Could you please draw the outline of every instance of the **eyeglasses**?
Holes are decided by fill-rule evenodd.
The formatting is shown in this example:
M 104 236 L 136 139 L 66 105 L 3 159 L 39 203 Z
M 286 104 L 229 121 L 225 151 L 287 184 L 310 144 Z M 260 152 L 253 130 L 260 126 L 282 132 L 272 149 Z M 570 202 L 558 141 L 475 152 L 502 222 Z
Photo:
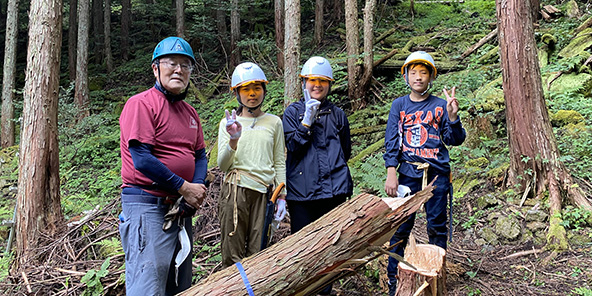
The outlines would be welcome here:
M 175 62 L 169 61 L 161 61 L 158 63 L 165 65 L 171 70 L 175 70 L 179 67 L 180 67 L 182 71 L 191 72 L 192 72 L 194 68 L 193 65 L 187 64 L 180 64 Z

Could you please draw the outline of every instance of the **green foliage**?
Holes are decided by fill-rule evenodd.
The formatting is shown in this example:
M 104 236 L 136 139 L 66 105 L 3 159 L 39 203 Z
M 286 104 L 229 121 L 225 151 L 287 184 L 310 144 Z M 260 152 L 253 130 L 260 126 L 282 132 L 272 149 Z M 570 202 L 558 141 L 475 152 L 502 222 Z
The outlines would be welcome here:
M 566 228 L 566 229 L 570 229 L 579 230 L 586 226 L 589 220 L 592 216 L 592 212 L 586 210 L 582 208 L 575 208 L 572 206 L 566 206 L 562 212 L 562 220 L 560 224 Z
M 97 296 L 102 295 L 103 291 L 103 286 L 100 280 L 105 277 L 109 273 L 108 268 L 110 264 L 110 257 L 102 263 L 100 270 L 96 270 L 92 269 L 90 270 L 82 277 L 81 282 L 87 284 L 87 289 L 83 292 L 82 296 Z
M 578 287 L 571 291 L 570 295 L 588 296 L 592 296 L 592 289 L 585 287 Z
M 386 179 L 386 171 L 384 165 L 384 161 L 382 157 L 382 153 L 377 153 L 366 158 L 364 161 L 355 163 L 349 167 L 350 168 L 354 184 L 357 184 L 354 190 L 354 196 L 362 192 L 367 192 L 379 196 L 387 197 L 384 193 L 384 183 Z
M 15 258 L 14 259 L 15 254 L 12 252 L 8 253 L 4 253 L 4 255 L 0 257 L 0 282 L 4 282 L 7 277 L 9 274 L 10 268 Z

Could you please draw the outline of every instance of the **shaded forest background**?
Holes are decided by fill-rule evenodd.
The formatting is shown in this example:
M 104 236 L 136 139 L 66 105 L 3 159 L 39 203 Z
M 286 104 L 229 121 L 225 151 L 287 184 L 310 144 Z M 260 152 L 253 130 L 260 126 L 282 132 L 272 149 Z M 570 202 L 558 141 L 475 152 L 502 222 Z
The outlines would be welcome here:
M 394 55 L 374 69 L 370 87 L 361 97 L 350 98 L 348 77 L 344 3 L 327 0 L 323 2 L 323 36 L 315 38 L 315 1 L 301 1 L 300 65 L 312 55 L 326 56 L 332 63 L 336 79 L 329 98 L 348 113 L 354 144 L 353 158 L 349 162 L 355 182 L 355 193 L 366 192 L 383 197 L 385 173 L 382 157 L 384 132 L 391 101 L 409 92 L 400 76 L 400 65 L 412 50 L 426 50 L 434 56 L 440 74 L 432 90 L 440 96 L 442 88 L 456 86 L 461 118 L 469 135 L 466 144 L 451 149 L 455 194 L 454 238 L 450 251 L 449 289 L 452 295 L 592 295 L 592 213 L 569 204 L 561 210 L 562 224 L 568 231 L 569 247 L 559 252 L 545 249 L 549 221 L 547 196 L 535 196 L 521 185 L 507 186 L 507 174 L 510 164 L 498 43 L 495 36 L 471 52 L 466 51 L 497 28 L 495 1 L 467 0 L 463 2 L 433 3 L 426 1 L 378 1 L 374 16 L 374 61 L 390 53 Z M 112 1 L 110 19 L 113 68 L 110 72 L 104 53 L 103 0 L 90 3 L 88 74 L 89 104 L 82 110 L 75 100 L 76 77 L 71 69 L 72 53 L 68 51 L 71 27 L 68 18 L 73 1 L 64 4 L 58 123 L 60 155 L 60 193 L 66 224 L 63 237 L 47 242 L 40 251 L 63 255 L 47 258 L 54 266 L 31 266 L 27 271 L 31 286 L 42 294 L 93 295 L 121 293 L 123 259 L 117 229 L 118 200 L 120 175 L 118 116 L 127 98 L 152 86 L 154 81 L 149 65 L 154 45 L 166 36 L 177 35 L 175 1 L 144 0 L 127 3 Z M 282 115 L 284 107 L 284 72 L 278 64 L 273 1 L 234 2 L 185 0 L 185 37 L 193 47 L 198 63 L 192 76 L 188 102 L 197 109 L 203 123 L 211 169 L 215 173 L 217 125 L 225 109 L 237 108 L 237 104 L 229 90 L 229 78 L 235 63 L 231 55 L 260 64 L 270 81 L 264 107 L 267 112 Z M 589 199 L 592 191 L 592 72 L 590 64 L 591 29 L 578 30 L 592 15 L 589 1 L 550 1 L 541 1 L 541 7 L 552 4 L 558 11 L 543 8 L 535 30 L 544 94 L 562 160 Z M 28 1 L 20 1 L 17 44 L 14 115 L 16 145 L 0 150 L 1 187 L 0 220 L 13 220 L 18 172 L 19 119 L 22 115 L 27 45 Z M 219 267 L 219 235 L 216 231 L 215 207 L 216 187 L 214 182 L 206 205 L 195 219 L 195 283 Z M 377 261 L 352 277 L 339 282 L 336 289 L 344 295 L 381 295 L 384 284 L 382 261 Z M 6 222 L 0 229 L 0 280 L 0 289 L 7 294 L 23 294 L 27 287 L 21 274 L 9 273 L 15 254 L 6 249 L 10 228 Z M 236 52 L 230 52 L 232 11 L 240 15 L 240 37 L 236 41 Z M 129 11 L 129 37 L 122 40 L 122 21 Z M 8 1 L 0 1 L 0 19 L 6 20 Z M 358 1 L 360 36 L 363 32 L 362 10 L 364 2 Z M 425 241 L 423 224 L 418 222 L 417 237 Z M 0 27 L 4 37 L 6 27 L 4 21 Z M 361 65 L 365 55 L 355 57 Z

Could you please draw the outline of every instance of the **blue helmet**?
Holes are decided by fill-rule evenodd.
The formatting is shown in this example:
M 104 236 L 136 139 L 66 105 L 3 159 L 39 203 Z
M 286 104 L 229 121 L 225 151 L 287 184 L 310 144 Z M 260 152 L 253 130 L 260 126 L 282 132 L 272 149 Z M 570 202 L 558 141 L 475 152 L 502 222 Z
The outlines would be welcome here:
M 190 58 L 193 64 L 197 64 L 194 56 L 193 51 L 189 43 L 182 38 L 178 37 L 167 37 L 158 43 L 153 52 L 152 62 L 156 59 L 162 57 L 166 55 L 182 55 L 186 56 Z

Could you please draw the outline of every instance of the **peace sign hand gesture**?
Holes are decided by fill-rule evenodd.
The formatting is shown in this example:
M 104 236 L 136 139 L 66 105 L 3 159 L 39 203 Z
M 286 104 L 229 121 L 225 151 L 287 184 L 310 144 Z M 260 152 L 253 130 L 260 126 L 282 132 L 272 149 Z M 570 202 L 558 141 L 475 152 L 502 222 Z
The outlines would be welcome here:
M 236 120 L 236 111 L 232 109 L 232 115 L 230 115 L 229 111 L 225 109 L 225 114 L 227 122 L 226 123 L 226 130 L 230 136 L 230 140 L 235 140 L 240 138 L 242 130 L 242 126 L 239 121 Z
M 445 95 L 447 100 L 447 104 L 446 109 L 447 107 L 448 116 L 450 121 L 456 121 L 458 117 L 457 115 L 459 108 L 459 104 L 455 96 L 455 91 L 456 87 L 451 88 L 451 92 L 450 96 L 446 88 L 442 89 Z

